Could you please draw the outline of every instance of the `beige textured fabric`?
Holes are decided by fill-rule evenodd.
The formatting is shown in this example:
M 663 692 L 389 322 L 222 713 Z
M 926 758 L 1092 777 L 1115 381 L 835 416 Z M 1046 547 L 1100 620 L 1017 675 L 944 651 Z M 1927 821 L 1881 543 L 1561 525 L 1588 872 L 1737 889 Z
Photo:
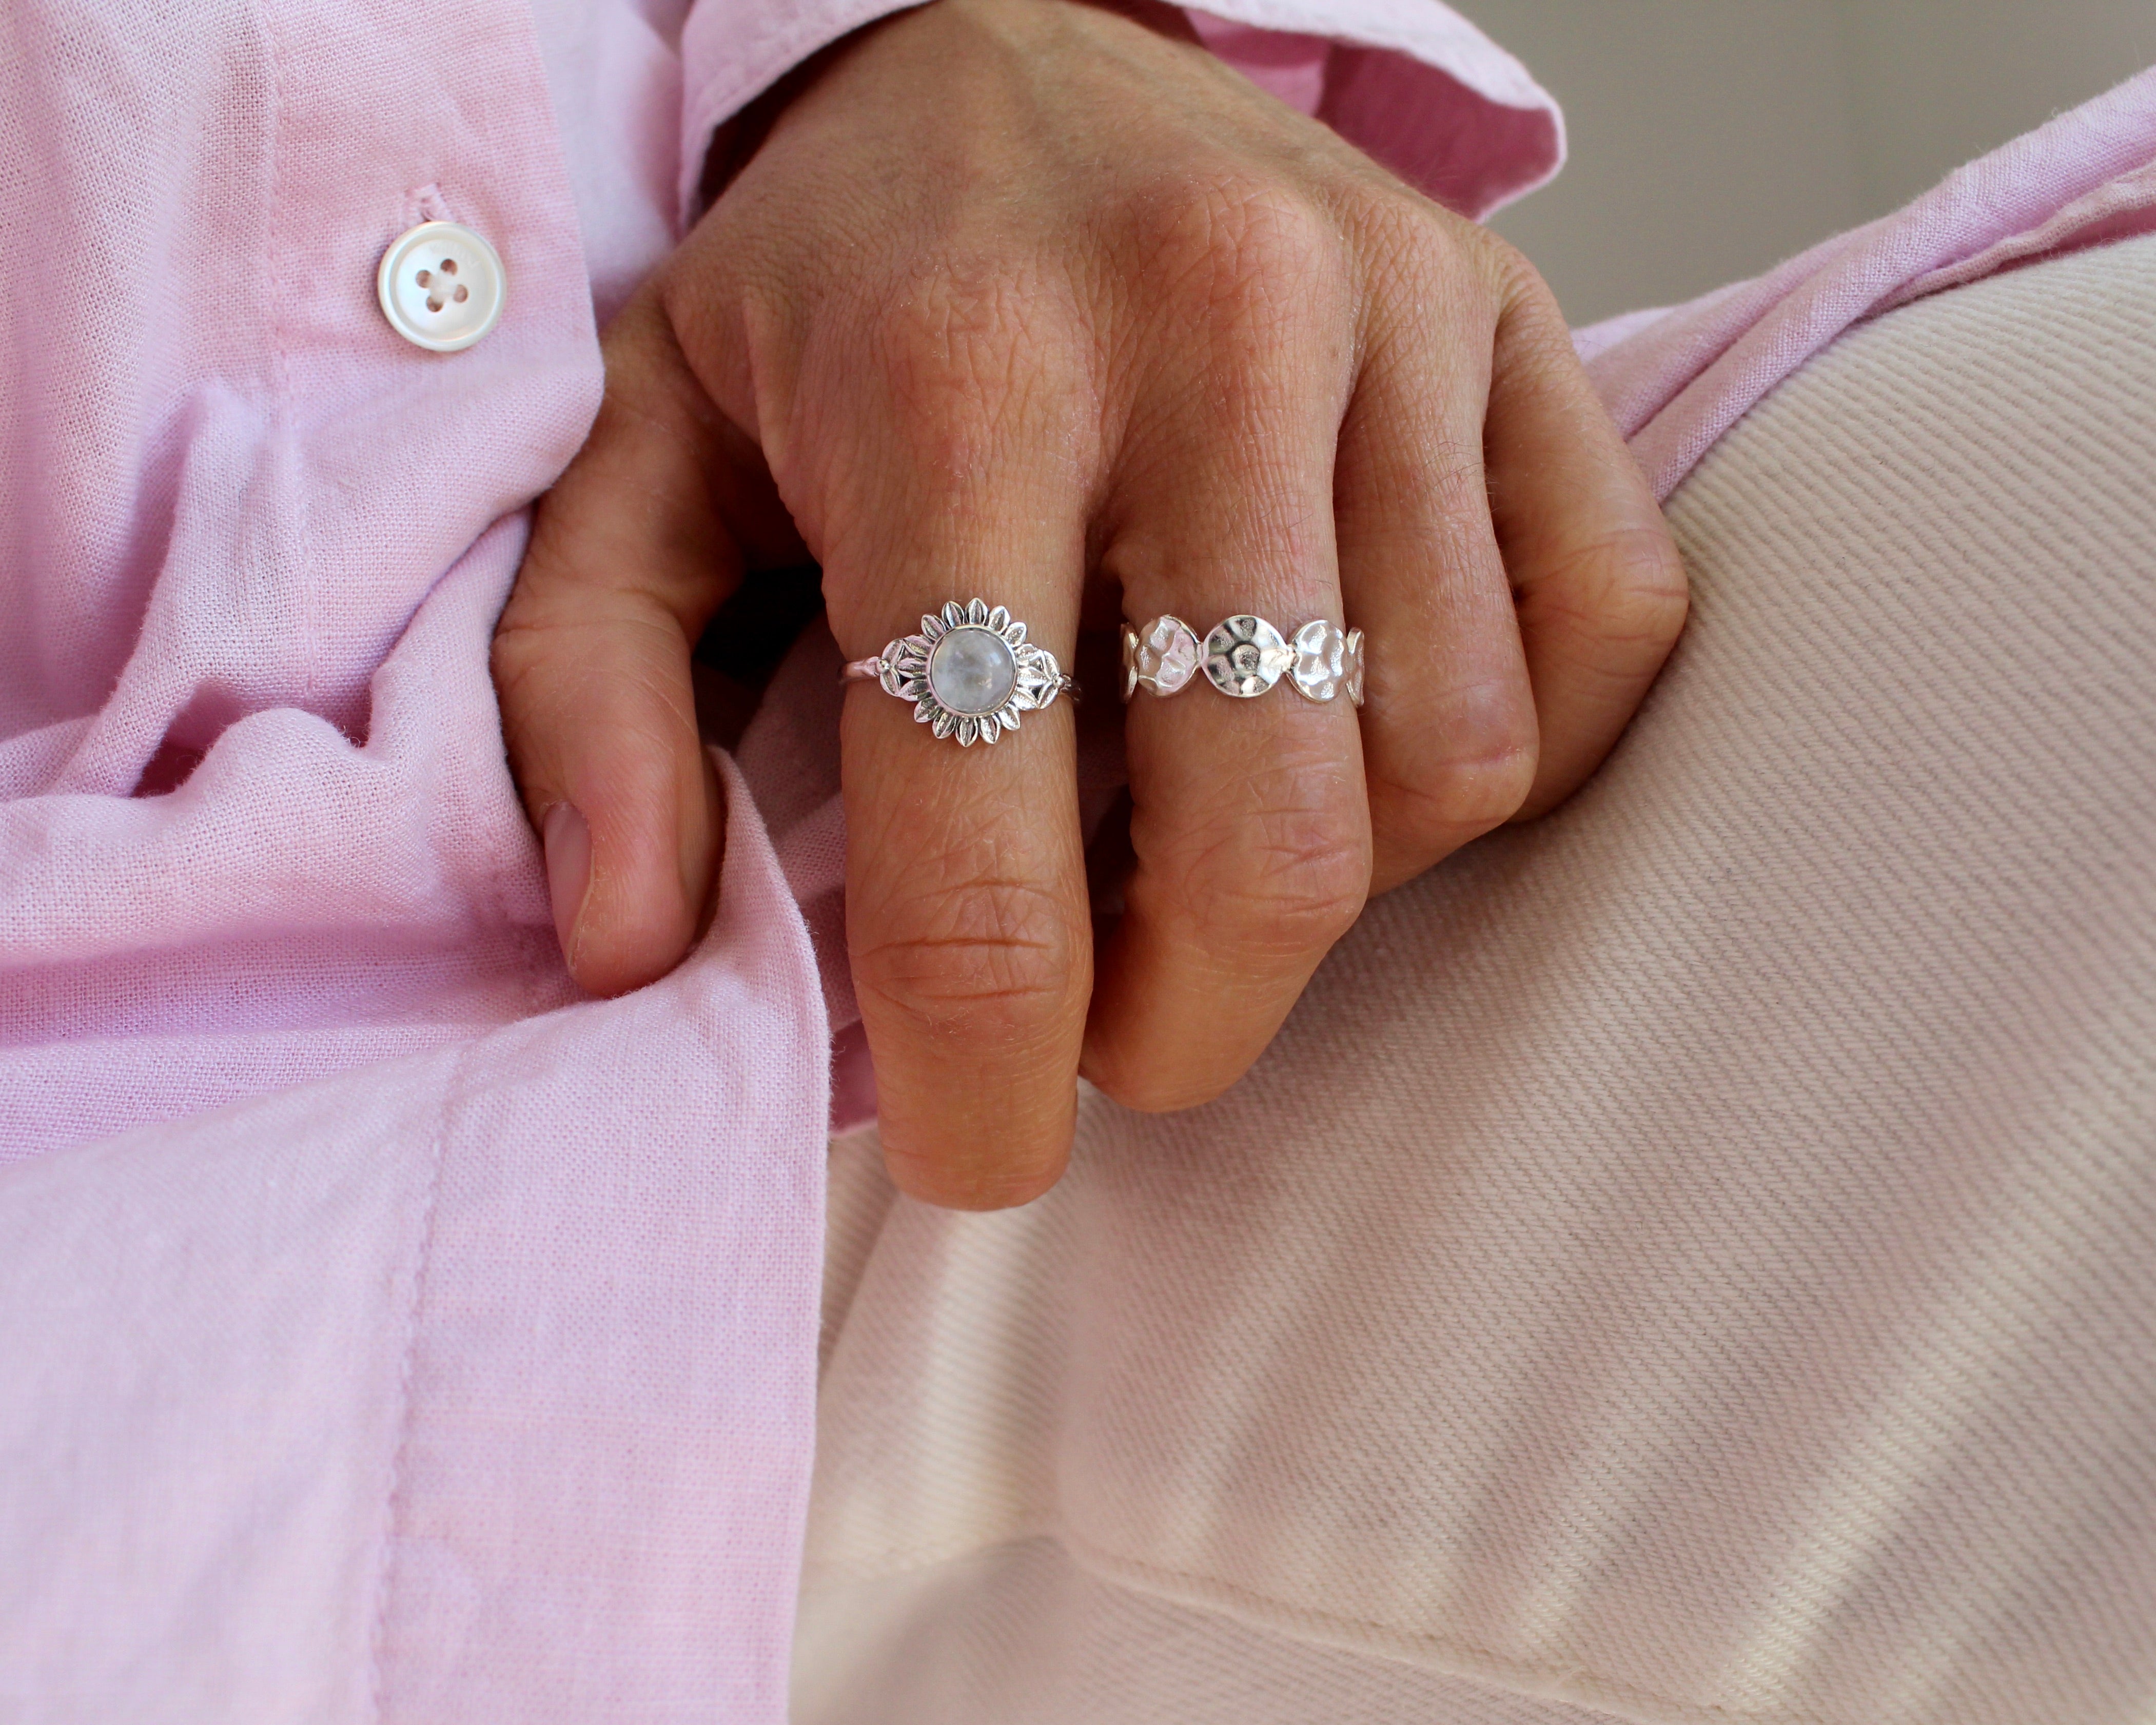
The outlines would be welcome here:
M 1146 1119 L 1088 1096 L 1070 1178 L 1026 1212 L 962 1218 L 892 1199 L 864 1136 L 836 1145 L 823 1423 L 798 1659 L 798 1725 L 1305 1724 L 1572 1725 L 1599 1717 L 1776 1725 L 2120 1725 L 2156 1719 L 2156 242 L 2138 241 L 2019 272 L 1916 305 L 1850 335 L 1767 399 L 1698 467 L 1671 511 L 1698 583 L 1693 629 L 1618 756 L 1579 799 L 1539 827 L 1497 836 L 1370 908 L 1250 1079 L 1204 1111 Z

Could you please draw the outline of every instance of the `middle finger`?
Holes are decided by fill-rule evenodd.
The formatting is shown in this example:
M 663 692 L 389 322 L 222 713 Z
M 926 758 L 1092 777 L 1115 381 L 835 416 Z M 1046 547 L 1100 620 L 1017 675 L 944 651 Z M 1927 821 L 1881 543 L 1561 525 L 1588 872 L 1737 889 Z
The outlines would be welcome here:
M 1151 1110 L 1193 1106 L 1234 1083 L 1269 1041 L 1326 952 L 1359 913 L 1370 883 L 1371 831 L 1356 712 L 1348 700 L 1309 701 L 1284 675 L 1248 699 L 1222 693 L 1201 667 L 1185 689 L 1168 698 L 1140 691 L 1126 725 L 1135 864 L 1119 928 L 1100 955 L 1082 1070 L 1119 1101 Z M 1275 206 L 1245 210 L 1228 255 L 1176 278 L 1198 289 L 1183 337 L 1172 342 L 1127 424 L 1104 523 L 1103 569 L 1122 586 L 1126 619 L 1140 627 L 1165 614 L 1187 622 L 1201 642 L 1225 619 L 1254 614 L 1290 637 L 1299 624 L 1320 618 L 1342 624 L 1332 499 L 1334 450 L 1353 370 L 1353 310 L 1331 236 L 1317 217 Z

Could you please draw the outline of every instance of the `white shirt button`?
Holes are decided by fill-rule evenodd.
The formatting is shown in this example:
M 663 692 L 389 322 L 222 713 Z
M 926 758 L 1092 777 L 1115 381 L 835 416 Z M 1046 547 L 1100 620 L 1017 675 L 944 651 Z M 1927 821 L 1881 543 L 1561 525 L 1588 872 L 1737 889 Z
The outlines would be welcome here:
M 499 255 L 483 238 L 458 223 L 434 220 L 409 229 L 383 254 L 377 272 L 377 297 L 385 316 L 398 333 L 417 346 L 434 352 L 454 352 L 470 347 L 489 333 L 499 320 L 506 300 L 506 274 Z

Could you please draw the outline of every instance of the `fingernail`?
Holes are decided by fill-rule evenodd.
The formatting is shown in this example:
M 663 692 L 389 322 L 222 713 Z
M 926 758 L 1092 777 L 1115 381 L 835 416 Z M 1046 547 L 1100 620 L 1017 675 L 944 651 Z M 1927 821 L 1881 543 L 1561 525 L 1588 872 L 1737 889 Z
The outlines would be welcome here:
M 552 913 L 563 952 L 573 970 L 577 931 L 591 880 L 592 850 L 589 828 L 583 816 L 572 803 L 563 800 L 549 807 L 542 822 L 542 839 Z

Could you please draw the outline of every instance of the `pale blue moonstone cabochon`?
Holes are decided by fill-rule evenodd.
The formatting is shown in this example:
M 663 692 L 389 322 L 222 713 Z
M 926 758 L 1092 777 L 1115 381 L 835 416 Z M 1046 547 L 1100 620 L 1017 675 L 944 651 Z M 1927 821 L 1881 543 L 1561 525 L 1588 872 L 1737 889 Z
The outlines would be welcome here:
M 977 716 L 998 711 L 1009 696 L 1016 680 L 1017 665 L 1013 649 L 1000 634 L 983 627 L 965 626 L 949 629 L 935 645 L 929 659 L 927 678 L 937 701 L 952 714 Z

